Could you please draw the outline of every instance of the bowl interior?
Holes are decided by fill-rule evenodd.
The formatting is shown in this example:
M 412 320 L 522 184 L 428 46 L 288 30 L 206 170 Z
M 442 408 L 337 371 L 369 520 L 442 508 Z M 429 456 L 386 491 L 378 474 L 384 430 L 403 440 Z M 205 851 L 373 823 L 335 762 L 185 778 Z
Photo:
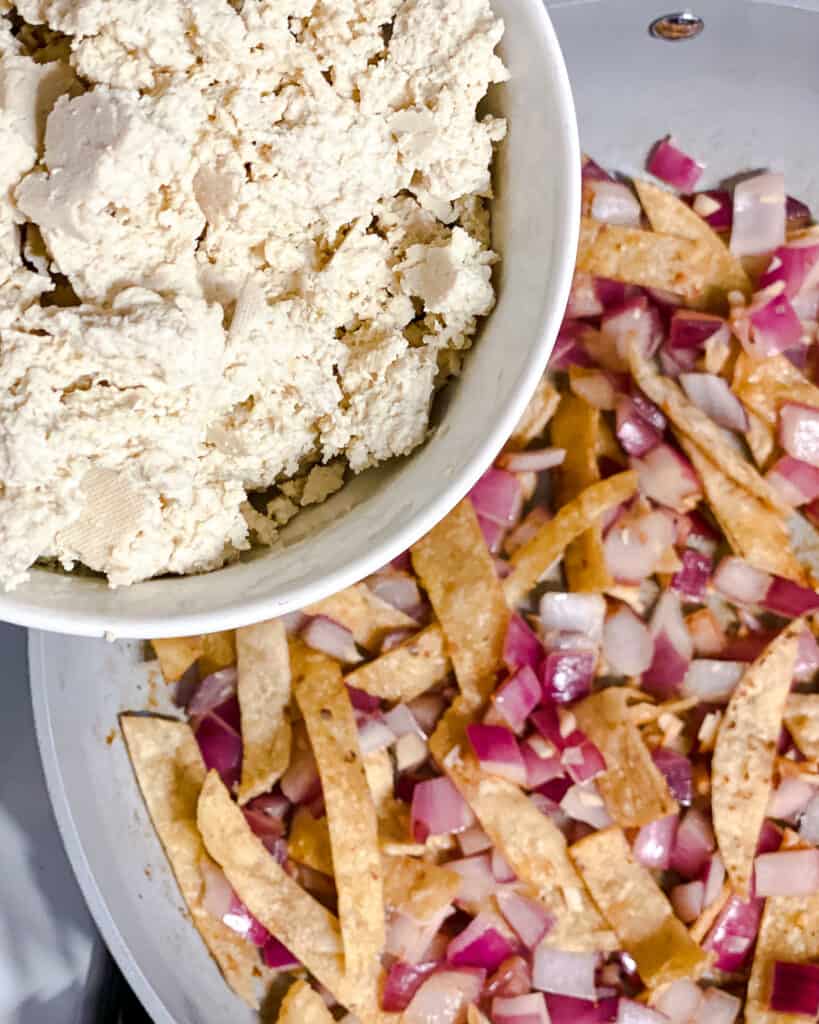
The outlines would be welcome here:
M 327 595 L 369 574 L 408 547 L 449 511 L 485 470 L 512 430 L 546 364 L 565 307 L 576 243 L 579 196 L 579 166 L 574 113 L 565 69 L 547 16 L 539 0 L 493 0 L 493 8 L 507 23 L 501 52 L 514 77 L 495 90 L 488 103 L 509 120 L 510 134 L 500 148 L 495 172 L 494 245 L 503 257 L 497 273 L 498 305 L 486 322 L 458 380 L 445 389 L 436 412 L 437 426 L 428 442 L 413 455 L 359 476 L 328 502 L 301 515 L 283 532 L 282 544 L 207 575 L 154 580 L 112 592 L 102 579 L 35 570 L 29 583 L 0 598 L 0 618 L 45 629 L 89 635 L 146 636 L 182 635 L 242 624 L 281 614 Z

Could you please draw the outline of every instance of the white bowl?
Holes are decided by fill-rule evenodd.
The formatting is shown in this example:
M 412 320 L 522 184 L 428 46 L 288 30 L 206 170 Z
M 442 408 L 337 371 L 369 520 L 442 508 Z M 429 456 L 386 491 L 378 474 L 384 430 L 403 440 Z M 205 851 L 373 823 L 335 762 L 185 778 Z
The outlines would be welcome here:
M 495 174 L 494 245 L 503 257 L 497 274 L 498 302 L 467 359 L 463 375 L 443 392 L 433 414 L 437 428 L 426 444 L 413 455 L 361 475 L 326 503 L 297 517 L 282 534 L 283 547 L 254 551 L 237 563 L 205 575 L 163 578 L 112 591 L 102 579 L 35 569 L 29 582 L 0 598 L 0 620 L 66 633 L 136 637 L 185 635 L 242 625 L 284 613 L 326 596 L 368 575 L 407 548 L 452 509 L 489 465 L 515 425 L 545 367 L 565 309 L 577 240 L 579 201 L 579 154 L 573 102 L 563 60 L 551 25 L 540 0 L 493 0 L 493 8 L 506 22 L 506 33 L 500 51 L 512 73 L 512 81 L 492 91 L 491 106 L 509 119 L 510 133 L 499 152 Z

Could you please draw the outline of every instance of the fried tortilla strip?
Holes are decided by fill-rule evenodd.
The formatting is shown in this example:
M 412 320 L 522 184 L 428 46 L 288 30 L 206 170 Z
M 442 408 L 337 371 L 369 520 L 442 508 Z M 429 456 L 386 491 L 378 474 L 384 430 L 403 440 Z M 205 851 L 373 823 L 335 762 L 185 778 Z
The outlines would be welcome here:
M 786 512 L 787 508 L 775 490 L 741 454 L 733 447 L 717 424 L 688 399 L 674 381 L 659 374 L 652 361 L 643 356 L 637 345 L 632 344 L 630 350 L 630 363 L 633 376 L 645 394 L 663 410 L 678 432 L 696 445 L 726 476 L 764 504 L 780 512 Z
M 771 1010 L 769 1004 L 775 962 L 815 962 L 819 955 L 819 893 L 806 896 L 790 897 L 769 897 L 766 901 L 756 945 L 752 970 L 748 985 L 745 1010 L 745 1021 L 749 1024 L 798 1024 L 805 1021 L 807 1017 Z
M 409 702 L 446 679 L 452 669 L 442 629 L 438 623 L 433 623 L 398 646 L 349 673 L 345 678 L 348 684 L 369 694 L 391 702 Z
M 302 712 L 320 776 L 326 808 L 345 954 L 346 980 L 360 992 L 375 993 L 376 971 L 385 940 L 383 884 L 376 812 L 364 770 L 353 709 L 338 664 L 326 656 L 296 644 L 298 655 L 293 661 L 293 692 Z
M 185 673 L 204 653 L 203 641 L 201 636 L 158 639 L 150 641 L 159 662 L 163 678 L 169 683 L 178 681 Z
M 746 409 L 749 427 L 744 436 L 756 464 L 762 472 L 766 469 L 775 447 L 775 430 L 753 411 Z
M 560 401 L 560 395 L 545 374 L 541 379 L 534 394 L 510 438 L 506 447 L 511 450 L 523 449 L 534 440 L 542 435 L 547 425 L 553 416 Z
M 819 694 L 799 694 L 795 693 L 789 695 L 785 708 L 784 721 L 799 751 L 807 758 L 811 760 L 819 760 Z
M 417 922 L 429 921 L 453 902 L 462 884 L 461 876 L 455 871 L 418 858 L 405 856 L 385 856 L 384 861 L 384 882 L 385 904 L 392 910 L 397 910 L 410 916 Z
M 324 615 L 336 621 L 351 631 L 357 644 L 369 651 L 378 650 L 385 635 L 393 630 L 405 628 L 417 628 L 417 623 L 408 615 L 377 597 L 364 583 L 359 583 L 316 603 L 307 606 L 302 610 L 309 615 Z
M 495 673 L 501 661 L 509 614 L 503 591 L 481 531 L 474 508 L 469 500 L 463 500 L 451 513 L 412 548 L 413 565 L 427 593 L 436 616 L 441 625 L 461 693 L 470 707 L 477 709 L 487 700 L 496 685 Z
M 277 1024 L 334 1024 L 334 1019 L 322 997 L 303 980 L 298 980 L 288 990 L 282 1002 L 277 1019 Z
M 565 460 L 556 471 L 557 488 L 556 493 L 558 505 L 563 505 L 600 479 L 597 457 L 600 434 L 600 411 L 581 398 L 572 394 L 564 394 L 552 423 L 551 432 L 552 445 L 566 449 Z M 601 592 L 613 583 L 605 562 L 600 521 L 599 517 L 591 527 L 568 545 L 563 559 L 570 591 Z
M 552 519 L 545 523 L 534 537 L 513 553 L 510 561 L 513 571 L 502 583 L 509 606 L 514 607 L 534 588 L 540 578 L 561 556 L 569 544 L 598 521 L 600 516 L 629 499 L 636 491 L 638 478 L 634 471 L 626 471 L 592 485 L 559 510 Z
M 120 723 L 137 780 L 153 824 L 178 884 L 192 921 L 228 984 L 248 1005 L 257 1009 L 256 980 L 259 964 L 258 954 L 246 941 L 206 911 L 203 905 L 203 881 L 199 865 L 207 855 L 197 827 L 197 803 L 206 775 L 206 769 L 193 733 L 188 724 L 168 719 L 122 714 Z
M 779 411 L 783 404 L 790 402 L 819 408 L 819 388 L 808 380 L 784 355 L 773 355 L 760 360 L 753 359 L 742 351 L 737 358 L 733 373 L 732 388 L 745 406 L 773 429 L 777 427 Z
M 202 635 L 203 651 L 199 665 L 202 676 L 236 664 L 236 652 L 235 631 L 230 630 Z
M 405 842 L 409 828 L 409 810 L 407 804 L 394 798 L 394 770 L 392 760 L 388 750 L 382 749 L 367 753 L 363 758 L 363 763 L 368 785 L 374 804 L 378 821 L 379 839 L 382 847 L 397 842 Z
M 676 813 L 678 807 L 669 790 L 665 778 L 654 764 L 637 726 L 629 714 L 627 694 L 617 688 L 610 687 L 585 699 L 572 709 L 579 726 L 603 754 L 607 770 L 596 778 L 596 782 L 611 818 L 622 828 L 637 828 L 663 817 Z
M 740 291 L 749 296 L 752 290 L 750 280 L 740 260 L 734 256 L 719 235 L 687 204 L 671 192 L 644 180 L 635 179 L 633 183 L 639 199 L 654 231 L 665 234 L 700 242 L 713 254 L 713 269 L 705 290 L 692 304 L 696 309 L 709 309 L 726 310 L 728 306 L 727 294 L 732 291 Z
M 328 824 L 326 817 L 316 819 L 306 807 L 300 807 L 295 811 L 287 841 L 288 856 L 294 860 L 328 876 L 332 876 L 334 872 Z
M 625 226 L 604 224 L 585 217 L 581 221 L 581 227 L 576 270 L 633 284 L 667 290 L 690 300 L 700 295 L 714 276 L 714 254 L 705 243 Z
M 287 708 L 290 698 L 290 664 L 287 638 L 284 624 L 277 619 L 236 630 L 239 699 L 243 748 L 239 801 L 242 805 L 254 797 L 271 789 L 288 767 L 290 759 L 292 731 Z
M 635 960 L 642 982 L 650 988 L 669 983 L 679 978 L 695 978 L 707 965 L 707 956 L 691 938 L 649 871 L 636 861 L 624 834 L 618 827 L 611 827 L 592 834 L 571 847 L 569 852 L 598 906 L 616 933 L 621 948 Z
M 804 584 L 808 584 L 807 573 L 793 551 L 790 535 L 784 518 L 732 481 L 691 442 L 684 435 L 678 435 L 679 443 L 691 461 L 703 485 L 707 502 L 734 552 L 757 568 Z
M 782 631 L 746 671 L 732 694 L 718 733 L 712 763 L 712 808 L 715 833 L 728 875 L 736 895 L 746 899 L 750 896 L 750 886 L 756 847 L 770 795 L 777 744 L 796 662 L 799 636 L 805 627 L 804 620 L 798 619 Z

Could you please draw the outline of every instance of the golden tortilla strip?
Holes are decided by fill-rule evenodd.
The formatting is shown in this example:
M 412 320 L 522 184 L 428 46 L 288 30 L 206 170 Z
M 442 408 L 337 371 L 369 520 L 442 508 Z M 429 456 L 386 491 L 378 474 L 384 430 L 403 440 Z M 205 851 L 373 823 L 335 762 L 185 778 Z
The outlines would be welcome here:
M 532 441 L 541 436 L 557 408 L 560 401 L 560 395 L 549 380 L 546 374 L 541 379 L 524 413 L 510 437 L 506 447 L 513 450 L 526 448 Z
M 732 381 L 733 390 L 747 408 L 773 429 L 777 428 L 780 406 L 790 402 L 819 408 L 819 388 L 811 382 L 783 355 L 776 354 L 757 361 L 741 351 L 736 361 Z
M 150 641 L 159 662 L 163 678 L 169 683 L 178 681 L 185 673 L 202 655 L 204 651 L 202 637 L 197 635 L 188 637 L 156 639 Z
M 366 650 L 375 651 L 379 649 L 385 635 L 393 630 L 405 628 L 417 628 L 417 623 L 408 615 L 377 597 L 364 583 L 359 583 L 316 603 L 307 606 L 302 610 L 309 615 L 325 615 L 351 630 L 356 643 Z
M 277 1019 L 277 1024 L 334 1024 L 334 1019 L 323 999 L 308 983 L 302 980 L 297 980 L 287 992 L 282 1002 Z
M 714 254 L 705 243 L 625 226 L 604 224 L 583 216 L 581 226 L 576 267 L 579 271 L 628 283 L 671 291 L 690 301 L 700 295 L 714 275 Z
M 207 855 L 197 827 L 197 803 L 206 775 L 206 769 L 193 733 L 189 724 L 162 718 L 123 714 L 120 723 L 134 771 L 152 822 L 178 884 L 192 921 L 229 986 L 251 1007 L 259 1008 L 255 984 L 261 965 L 257 951 L 245 940 L 205 910 L 203 903 L 203 880 L 199 865 Z
M 409 833 L 409 805 L 394 798 L 394 769 L 392 759 L 388 750 L 380 749 L 367 754 L 362 758 L 366 777 L 375 808 L 378 821 L 379 840 L 382 847 L 398 842 L 404 843 Z
M 732 291 L 739 291 L 749 296 L 752 290 L 751 282 L 741 262 L 729 249 L 723 240 L 692 208 L 672 192 L 643 180 L 635 179 L 633 183 L 639 199 L 654 231 L 669 235 L 701 242 L 713 255 L 712 272 L 703 293 L 690 304 L 695 308 L 724 310 L 728 305 L 727 294 Z
M 241 804 L 271 789 L 288 767 L 290 760 L 292 733 L 288 710 L 290 698 L 290 663 L 287 637 L 284 625 L 280 620 L 273 620 L 236 630 L 238 681 L 238 699 L 240 707 L 243 748 L 241 778 L 238 797 Z
M 384 861 L 384 883 L 385 903 L 390 909 L 399 911 L 408 915 L 418 922 L 426 922 L 452 903 L 459 891 L 462 881 L 461 876 L 455 871 L 418 858 L 405 856 L 385 856 Z
M 748 428 L 744 436 L 756 464 L 761 471 L 765 471 L 775 448 L 775 430 L 754 412 L 746 408 L 746 414 L 748 418 Z
M 561 557 L 569 543 L 586 531 L 606 512 L 629 499 L 637 489 L 638 478 L 634 471 L 626 471 L 592 485 L 557 511 L 554 517 L 543 525 L 534 537 L 514 552 L 510 560 L 513 571 L 502 583 L 506 599 L 511 607 L 516 607 L 534 587 L 542 575 Z
M 202 635 L 203 652 L 199 662 L 200 674 L 204 676 L 219 670 L 236 664 L 236 652 L 235 631 L 229 630 Z
M 441 625 L 461 693 L 473 708 L 477 708 L 485 702 L 494 689 L 496 671 L 502 660 L 503 647 L 509 620 L 509 610 L 490 554 L 487 548 L 472 503 L 466 498 L 455 509 L 412 548 L 413 565 L 429 598 L 436 616 Z
M 603 754 L 607 770 L 595 779 L 611 818 L 622 828 L 636 828 L 677 812 L 678 806 L 671 794 L 665 779 L 654 763 L 638 728 L 628 710 L 627 695 L 620 689 L 610 687 L 584 699 L 572 709 L 579 726 Z
M 746 995 L 745 1020 L 748 1024 L 801 1024 L 807 1017 L 774 1011 L 769 1008 L 774 965 L 777 960 L 788 962 L 815 962 L 819 955 L 819 893 L 806 896 L 790 897 L 769 897 L 766 901 L 756 945 L 753 964 Z
M 581 398 L 572 394 L 564 394 L 552 423 L 551 432 L 552 445 L 566 449 L 565 461 L 555 471 L 557 503 L 562 506 L 600 479 L 597 457 L 600 435 L 600 411 Z M 605 562 L 601 526 L 599 519 L 582 534 L 568 545 L 564 557 L 564 566 L 570 591 L 601 592 L 613 583 Z
M 334 872 L 328 824 L 326 817 L 316 819 L 306 807 L 299 807 L 294 814 L 287 840 L 288 844 L 288 855 L 294 860 L 326 875 L 332 876 Z
M 349 673 L 345 679 L 348 684 L 369 694 L 391 702 L 409 702 L 446 679 L 451 670 L 451 664 L 447 651 L 444 635 L 440 625 L 436 622 L 428 626 L 398 646 Z
M 663 410 L 678 432 L 695 444 L 722 473 L 764 504 L 781 512 L 786 512 L 787 508 L 773 487 L 728 441 L 720 427 L 687 398 L 679 386 L 671 379 L 660 375 L 651 360 L 645 358 L 633 343 L 630 349 L 631 370 L 635 380 L 648 397 Z
M 784 517 L 757 499 L 730 479 L 681 433 L 678 437 L 680 445 L 692 463 L 702 483 L 707 502 L 734 553 L 757 568 L 795 581 L 805 586 L 808 582 L 806 571 L 793 550 L 789 531 Z
M 799 751 L 807 758 L 811 760 L 819 760 L 819 694 L 807 694 L 793 693 L 788 696 L 785 708 L 784 721 Z
M 796 662 L 799 636 L 806 624 L 799 618 L 785 628 L 746 671 L 731 696 L 718 732 L 712 763 L 712 810 L 715 833 L 728 876 L 737 895 L 748 899 L 757 844 L 770 796 L 777 744 Z
M 375 993 L 376 969 L 385 941 L 383 890 L 377 816 L 363 766 L 354 711 L 337 662 L 320 653 L 301 647 L 293 666 L 293 692 L 303 715 L 321 781 L 326 809 L 344 948 L 347 980 L 361 991 Z
M 572 846 L 569 852 L 597 905 L 617 935 L 619 946 L 635 960 L 641 979 L 647 987 L 653 988 L 681 978 L 696 978 L 708 963 L 706 955 L 689 935 L 685 927 L 675 914 L 668 900 L 648 870 L 635 860 L 626 837 L 618 827 L 611 827 L 592 834 Z

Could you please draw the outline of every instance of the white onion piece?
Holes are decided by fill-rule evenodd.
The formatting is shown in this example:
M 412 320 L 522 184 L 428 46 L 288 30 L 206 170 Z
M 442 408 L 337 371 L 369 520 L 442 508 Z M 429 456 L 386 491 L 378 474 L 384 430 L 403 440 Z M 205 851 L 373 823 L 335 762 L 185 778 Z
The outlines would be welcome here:
M 697 880 L 687 883 L 678 884 L 670 890 L 670 900 L 676 914 L 685 924 L 689 924 L 696 920 L 704 908 L 704 896 L 705 886 L 702 881 Z
M 540 618 L 546 630 L 552 629 L 562 633 L 579 633 L 590 639 L 596 646 L 602 638 L 603 623 L 606 611 L 606 601 L 600 594 L 587 594 L 546 592 L 541 599 L 539 611 Z
M 689 399 L 717 424 L 729 430 L 743 432 L 748 429 L 748 418 L 744 408 L 738 398 L 734 395 L 725 379 L 715 374 L 703 373 L 682 373 L 679 379 Z
M 726 875 L 724 863 L 720 854 L 716 852 L 712 856 L 706 869 L 704 878 L 705 886 L 703 901 L 704 907 L 708 907 L 720 897 Z
M 819 891 L 819 848 L 808 850 L 789 850 L 757 855 L 755 862 L 755 893 L 756 897 L 781 896 L 805 896 Z
M 620 182 L 595 180 L 584 182 L 584 191 L 591 196 L 590 217 L 604 223 L 628 226 L 639 226 L 641 217 L 641 205 L 629 188 Z
M 492 1024 L 550 1024 L 550 1020 L 543 995 L 539 993 L 530 993 L 512 997 L 497 997 L 492 1000 Z
M 771 793 L 766 813 L 768 817 L 784 820 L 794 825 L 817 792 L 816 788 L 804 779 L 796 777 L 782 779 L 776 790 Z
M 607 568 L 618 581 L 626 583 L 637 583 L 654 574 L 658 562 L 674 543 L 674 526 L 669 516 L 660 511 L 652 511 L 637 517 L 623 517 L 608 530 L 604 542 L 604 551 Z
M 747 668 L 747 663 L 706 659 L 694 659 L 689 666 L 682 684 L 681 691 L 684 696 L 695 697 L 701 701 L 709 703 L 727 703 L 737 684 Z
M 367 586 L 378 598 L 396 608 L 412 616 L 412 612 L 417 610 L 422 601 L 420 592 L 416 581 L 410 576 L 403 574 L 385 572 L 369 577 L 367 581 Z
M 680 595 L 673 591 L 666 591 L 661 596 L 653 612 L 650 625 L 650 632 L 655 638 L 664 633 L 678 654 L 687 661 L 691 661 L 693 654 L 693 643 L 683 616 Z
M 597 829 L 605 828 L 612 824 L 603 799 L 593 781 L 581 784 L 574 784 L 568 789 L 560 803 L 560 808 L 572 819 L 583 822 Z
M 772 251 L 785 241 L 785 198 L 784 175 L 780 173 L 767 173 L 755 176 L 737 184 L 734 190 L 733 205 L 733 219 L 730 243 L 731 252 L 738 256 L 751 255 Z
M 606 619 L 603 628 L 603 656 L 610 671 L 615 675 L 636 676 L 648 669 L 653 657 L 654 646 L 653 639 L 646 624 L 627 605 L 623 605 Z
M 350 630 L 334 620 L 324 615 L 319 615 L 310 619 L 302 631 L 301 637 L 306 645 L 345 664 L 354 664 L 361 661 L 362 657 L 358 652 L 353 635 Z
M 595 975 L 599 960 L 598 954 L 563 951 L 540 945 L 535 949 L 532 980 L 534 988 L 550 993 L 594 1001 L 596 997 Z
M 785 451 L 795 458 L 819 468 L 819 409 L 795 403 L 787 403 L 780 409 L 780 442 Z
M 383 714 L 384 721 L 397 738 L 409 734 L 414 734 L 423 739 L 425 735 L 412 712 L 405 704 L 399 704 Z
M 446 906 L 433 914 L 426 922 L 418 922 L 406 914 L 398 912 L 391 917 L 386 930 L 385 952 L 409 964 L 416 964 L 422 961 L 430 944 L 446 918 L 454 912 L 452 906 Z
M 736 997 L 719 989 L 713 988 L 707 990 L 695 1017 L 691 1019 L 691 1024 L 734 1024 L 739 1014 L 741 1007 L 741 1001 Z
M 492 841 L 477 824 L 468 829 L 458 835 L 458 842 L 464 857 L 469 857 L 475 854 L 483 852 L 492 848 Z
M 528 949 L 533 949 L 538 945 L 553 923 L 553 918 L 540 903 L 530 899 L 508 888 L 500 888 L 496 894 L 496 900 L 503 917 Z
M 688 979 L 680 979 L 660 990 L 659 994 L 653 1002 L 654 1007 L 663 1014 L 674 1024 L 688 1024 L 693 1019 L 701 1004 L 703 997 L 702 990 L 692 981 Z
M 722 559 L 713 575 L 713 584 L 720 593 L 735 603 L 755 605 L 762 602 L 767 594 L 771 579 L 770 575 L 751 566 L 739 558 L 729 556 Z
M 459 874 L 462 880 L 456 899 L 457 904 L 481 904 L 498 889 L 498 883 L 492 871 L 491 862 L 491 853 L 484 853 L 453 861 L 447 863 L 447 868 Z
M 621 996 L 618 1002 L 616 1024 L 667 1024 L 667 1020 L 662 1013 L 650 1008 L 639 1002 Z
M 424 981 L 405 1010 L 401 1018 L 402 1024 L 454 1024 L 464 1019 L 466 1008 L 469 1004 L 478 1002 L 482 990 L 485 971 L 461 969 L 437 971 Z
M 630 458 L 631 465 L 638 473 L 640 490 L 645 496 L 662 505 L 682 513 L 690 510 L 698 503 L 702 495 L 701 483 L 691 464 L 683 455 L 667 444 L 661 443 L 640 458 Z
M 211 916 L 220 921 L 227 915 L 233 902 L 234 895 L 233 890 L 223 872 L 211 861 L 207 858 L 203 858 L 199 865 L 204 885 L 202 900 L 202 906 Z
M 806 807 L 803 814 L 799 829 L 800 836 L 808 842 L 819 846 L 819 795 L 813 797 Z
M 367 754 L 390 747 L 395 741 L 396 736 L 379 715 L 374 715 L 362 720 L 358 727 L 359 744 L 363 754 Z

